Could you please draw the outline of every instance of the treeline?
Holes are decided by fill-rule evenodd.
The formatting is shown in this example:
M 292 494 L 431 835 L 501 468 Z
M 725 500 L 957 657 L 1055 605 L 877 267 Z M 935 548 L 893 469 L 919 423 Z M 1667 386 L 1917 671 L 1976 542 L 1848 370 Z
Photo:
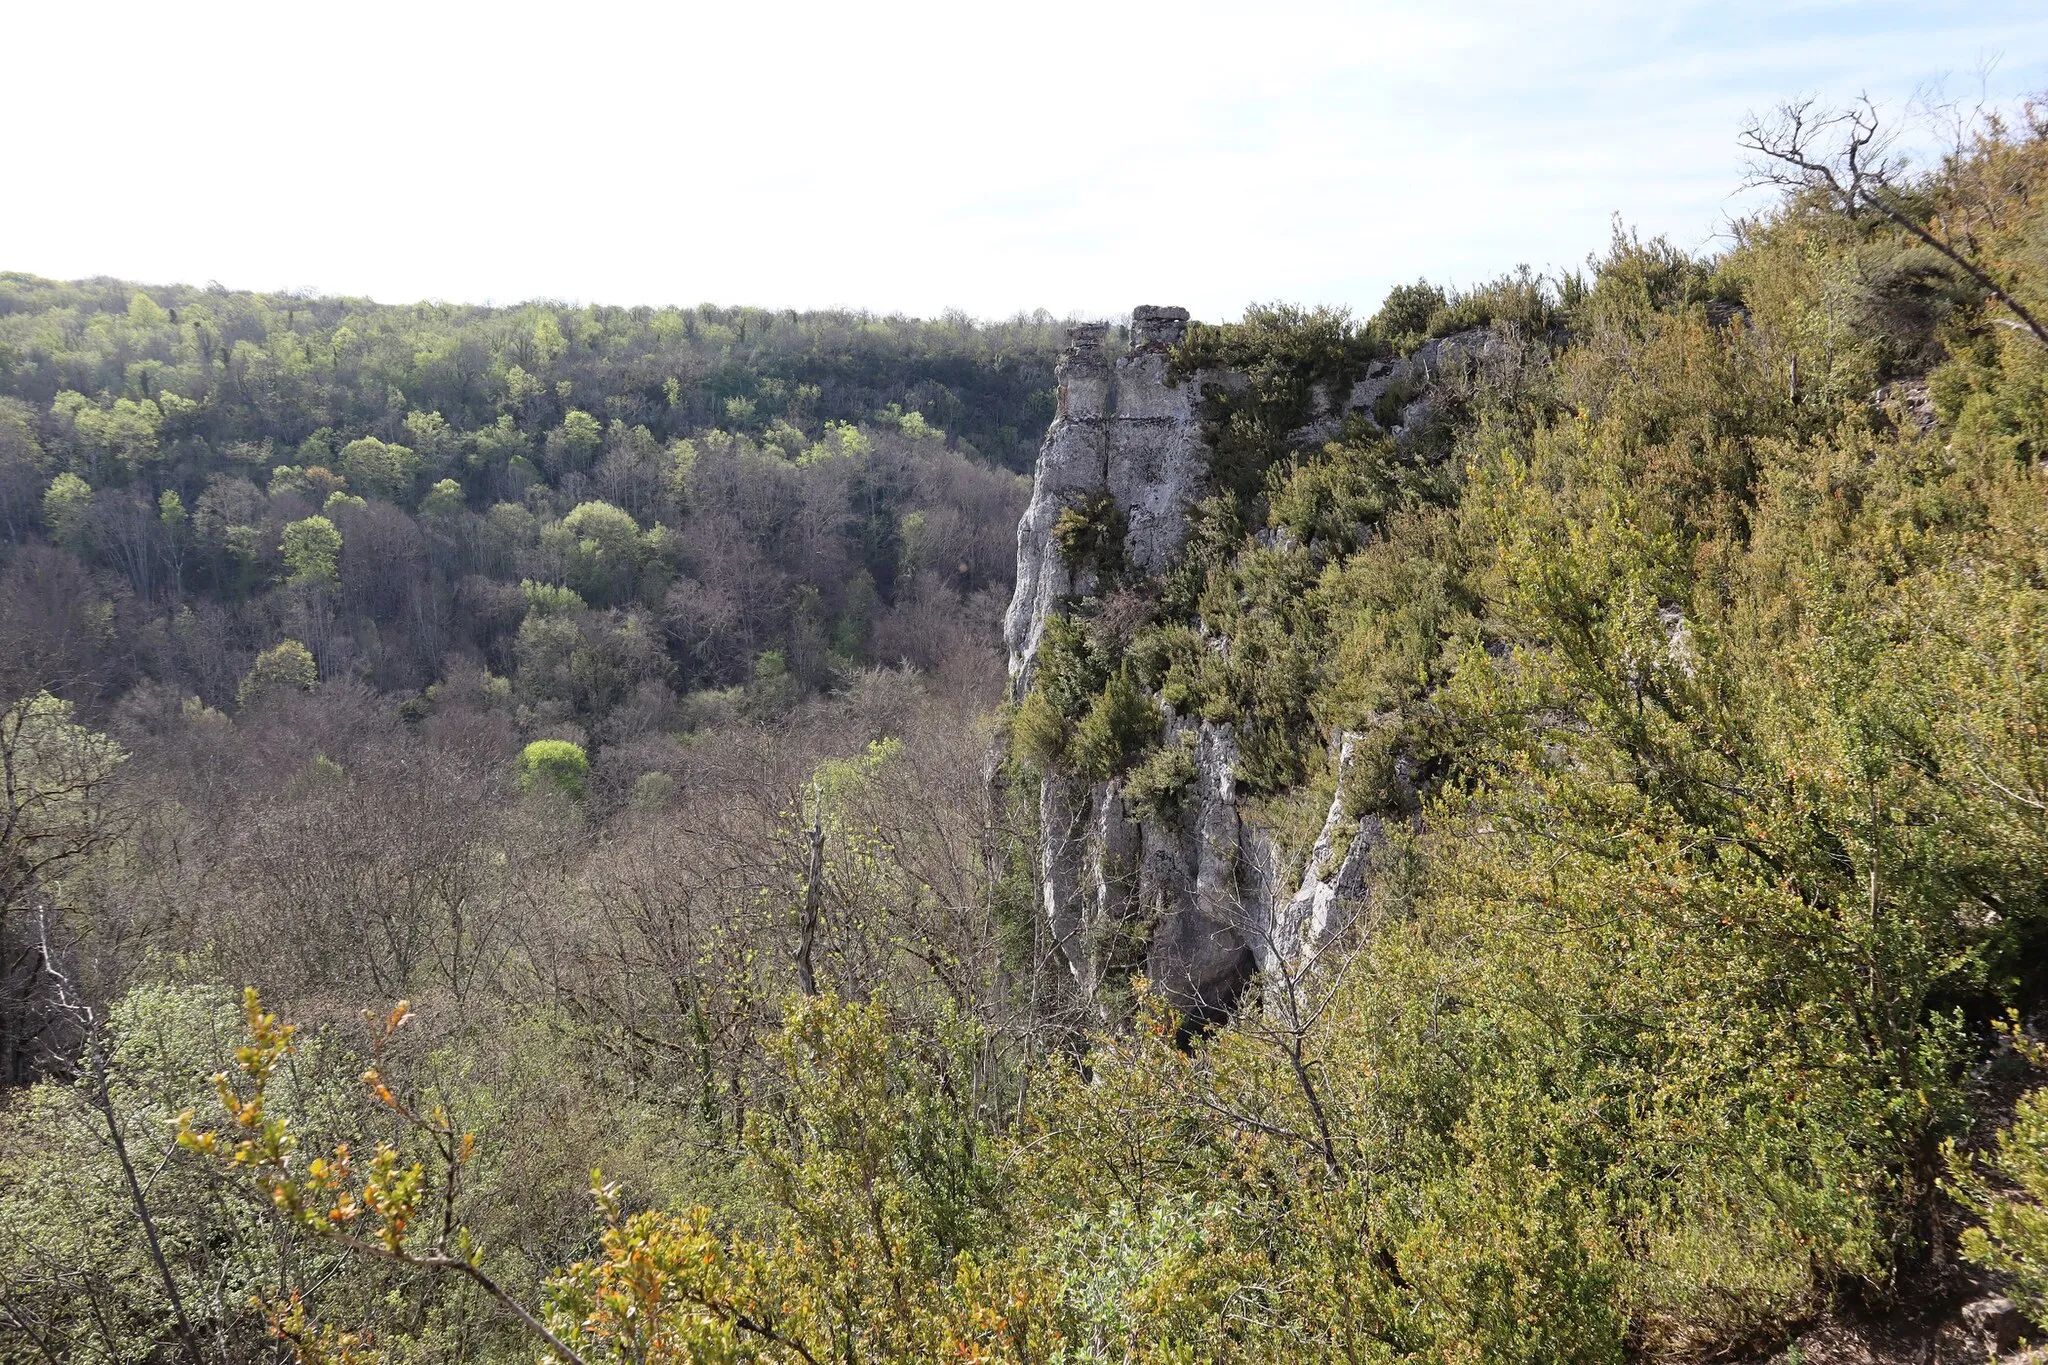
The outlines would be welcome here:
M 536 446 L 574 408 L 590 413 L 602 425 L 646 426 L 661 441 L 716 427 L 759 435 L 785 423 L 812 431 L 822 422 L 863 422 L 884 411 L 919 412 L 997 465 L 1026 471 L 1051 408 L 1050 361 L 1065 337 L 1063 325 L 1044 313 L 991 324 L 956 316 L 930 321 L 847 312 L 780 312 L 740 307 L 632 308 L 535 303 L 506 307 L 435 304 L 387 305 L 343 298 L 145 285 L 102 279 L 67 283 L 0 272 L 0 390 L 46 412 L 72 392 L 106 415 L 87 424 L 129 460 L 151 460 L 148 428 L 164 458 L 212 452 L 266 465 L 286 458 L 312 437 L 404 439 L 408 415 L 436 413 L 457 433 L 476 432 L 509 415 Z M 267 443 L 272 453 L 257 460 L 244 443 Z

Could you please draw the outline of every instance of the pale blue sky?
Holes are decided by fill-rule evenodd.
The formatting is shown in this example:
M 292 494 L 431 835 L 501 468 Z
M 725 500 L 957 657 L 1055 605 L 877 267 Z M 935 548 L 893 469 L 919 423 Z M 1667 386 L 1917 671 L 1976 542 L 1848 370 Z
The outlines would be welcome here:
M 618 4 L 265 4 L 22 4 L 12 12 L 0 117 L 13 132 L 0 224 L 0 269 L 367 294 L 382 301 L 564 298 L 620 303 L 735 303 L 997 316 L 1028 309 L 1108 315 L 1137 302 L 1179 302 L 1212 319 L 1268 298 L 1373 309 L 1390 284 L 1418 276 L 1469 285 L 1525 261 L 1541 269 L 1576 264 L 1606 241 L 1610 216 L 1702 249 L 1742 205 L 1736 135 L 1746 112 L 1804 92 L 1840 100 L 1866 90 L 1896 111 L 1930 81 L 1973 98 L 1986 60 L 1994 99 L 2048 89 L 2048 4 L 1891 2 L 1316 4 Z

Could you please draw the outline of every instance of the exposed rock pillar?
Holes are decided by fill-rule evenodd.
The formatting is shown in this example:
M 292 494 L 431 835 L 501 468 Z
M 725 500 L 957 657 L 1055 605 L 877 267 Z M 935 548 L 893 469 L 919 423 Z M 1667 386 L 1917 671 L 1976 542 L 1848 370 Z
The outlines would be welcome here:
M 1196 775 L 1179 814 L 1140 821 L 1125 807 L 1120 779 L 1094 784 L 1072 776 L 1048 775 L 1040 791 L 1042 911 L 1083 995 L 1109 1015 L 1128 975 L 1142 971 L 1170 1003 L 1193 1016 L 1215 1019 L 1228 1012 L 1260 969 L 1281 979 L 1343 921 L 1343 902 L 1357 898 L 1379 826 L 1346 819 L 1340 794 L 1306 867 L 1283 888 L 1273 841 L 1240 816 L 1235 775 L 1237 752 L 1230 726 L 1182 719 L 1172 728 L 1194 732 Z M 1106 323 L 1076 325 L 1058 367 L 1059 405 L 1039 455 L 1030 502 L 1019 524 L 1017 586 L 1005 623 L 1013 699 L 1027 694 L 1046 621 L 1118 586 L 1147 592 L 1147 581 L 1175 566 L 1187 536 L 1189 507 L 1207 493 L 1212 453 L 1204 439 L 1200 405 L 1204 382 L 1233 382 L 1229 375 L 1170 376 L 1171 349 L 1183 339 L 1190 317 L 1185 309 L 1144 305 L 1132 311 L 1127 352 L 1112 355 Z M 1107 494 L 1127 525 L 1119 584 L 1098 583 L 1092 566 L 1066 565 L 1051 534 L 1062 511 Z

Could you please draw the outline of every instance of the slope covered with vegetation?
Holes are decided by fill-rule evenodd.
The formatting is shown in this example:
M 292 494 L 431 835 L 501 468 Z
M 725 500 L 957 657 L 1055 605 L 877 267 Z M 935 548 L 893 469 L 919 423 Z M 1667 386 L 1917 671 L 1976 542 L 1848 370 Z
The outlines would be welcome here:
M 917 669 L 834 665 L 766 700 L 779 668 L 738 651 L 752 674 L 725 710 L 649 721 L 628 794 L 607 801 L 567 752 L 525 671 L 546 632 L 650 612 L 579 493 L 550 504 L 563 560 L 524 577 L 511 682 L 464 662 L 413 708 L 267 640 L 240 700 L 185 701 L 162 682 L 21 694 L 5 733 L 22 797 L 0 868 L 8 941 L 36 964 L 7 1003 L 23 1079 L 0 1118 L 0 1359 L 262 1358 L 277 1331 L 306 1359 L 1688 1361 L 1773 1352 L 1812 1319 L 1954 1292 L 1958 1251 L 2012 1275 L 2024 1307 L 2042 1302 L 2040 1100 L 1977 1162 L 2031 1065 L 2048 904 L 2047 350 L 2016 310 L 2048 307 L 2048 125 L 1989 126 L 1892 203 L 1996 288 L 1888 217 L 1816 189 L 1794 194 L 1709 260 L 1620 235 L 1583 276 L 1448 297 L 1408 288 L 1371 322 L 1278 308 L 1188 335 L 1181 368 L 1227 363 L 1250 382 L 1210 398 L 1216 473 L 1182 563 L 1159 580 L 1118 579 L 1050 633 L 1032 696 L 992 716 L 992 602 L 938 583 L 957 631 Z M 1239 727 L 1244 781 L 1297 844 L 1331 799 L 1333 737 L 1363 737 L 1356 808 L 1398 818 L 1359 918 L 1303 979 L 1195 1035 L 1153 1006 L 1119 1029 L 1080 1011 L 1034 907 L 1032 768 L 1120 774 L 1148 801 L 1175 800 L 1175 757 L 1157 738 L 1158 703 Z M 903 417 L 894 432 L 839 427 L 779 456 L 762 437 L 693 437 L 684 504 L 632 534 L 691 539 L 709 470 L 902 468 L 974 477 Z M 1437 377 L 1410 421 L 1360 421 L 1306 452 L 1291 442 L 1315 391 L 1425 337 L 1485 324 L 1494 343 Z M 89 584 L 38 659 L 124 635 L 120 571 L 74 529 L 48 463 L 6 572 Z M 266 596 L 308 603 L 324 592 L 317 527 Z M 32 408 L 36 458 L 89 477 Z
M 1051 320 L 996 325 L 714 309 L 384 307 L 348 300 L 50 281 L 0 276 L 0 527 L 13 545 L 0 592 L 21 685 L 63 681 L 81 702 L 107 704 L 145 680 L 214 708 L 231 707 L 257 655 L 288 638 L 309 650 L 322 678 L 358 678 L 425 711 L 456 657 L 479 687 L 498 690 L 522 733 L 611 747 L 741 705 L 767 708 L 835 686 L 869 663 L 934 662 L 959 630 L 957 603 L 1006 587 L 1019 480 L 1011 473 L 1050 411 Z

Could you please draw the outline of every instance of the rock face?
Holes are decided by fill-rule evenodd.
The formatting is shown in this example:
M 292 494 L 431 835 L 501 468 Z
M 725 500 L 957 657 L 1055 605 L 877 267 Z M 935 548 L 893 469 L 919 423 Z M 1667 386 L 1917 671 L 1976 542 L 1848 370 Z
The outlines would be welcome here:
M 1109 1018 L 1130 975 L 1141 972 L 1174 1007 L 1202 1019 L 1227 1015 L 1253 980 L 1264 973 L 1270 1001 L 1369 896 L 1369 861 L 1385 833 L 1377 819 L 1347 816 L 1343 788 L 1355 740 L 1339 737 L 1339 790 L 1316 844 L 1299 874 L 1284 871 L 1273 839 L 1240 815 L 1236 782 L 1237 745 L 1230 726 L 1168 715 L 1168 742 L 1192 741 L 1195 778 L 1177 816 L 1142 820 L 1125 803 L 1120 780 L 1093 783 L 1059 775 L 1045 778 L 1040 790 L 1042 913 L 1082 991 Z M 1185 309 L 1143 305 L 1132 312 L 1129 353 L 1109 355 L 1106 324 L 1076 326 L 1058 368 L 1059 405 L 1038 458 L 1032 497 L 1019 525 L 1017 586 L 1005 622 L 1013 700 L 1028 692 L 1047 619 L 1098 590 L 1093 567 L 1069 568 L 1051 532 L 1063 509 L 1108 497 L 1125 518 L 1124 560 L 1133 578 L 1156 574 L 1173 565 L 1187 533 L 1187 508 L 1207 492 L 1211 453 L 1203 435 L 1200 404 L 1204 384 L 1233 384 L 1229 374 L 1204 372 L 1174 386 L 1167 383 L 1168 352 L 1188 326 Z M 1305 445 L 1335 435 L 1348 411 L 1372 412 L 1390 390 L 1404 422 L 1423 401 L 1421 380 L 1471 338 L 1448 338 L 1411 360 L 1383 365 L 1297 438 Z
M 1141 306 L 1133 311 L 1130 353 L 1112 359 L 1105 351 L 1106 324 L 1086 324 L 1073 328 L 1057 369 L 1058 407 L 1037 461 L 1033 493 L 1019 526 L 1018 578 L 1005 623 L 1013 691 L 1019 698 L 1027 688 L 1045 620 L 1068 601 L 1091 594 L 1097 586 L 1092 571 L 1070 572 L 1051 537 L 1060 511 L 1106 491 L 1128 518 L 1125 559 L 1140 576 L 1168 568 L 1186 535 L 1185 506 L 1200 496 L 1210 462 L 1198 412 L 1200 382 L 1167 386 L 1168 351 L 1183 335 L 1190 315 L 1182 308 Z

